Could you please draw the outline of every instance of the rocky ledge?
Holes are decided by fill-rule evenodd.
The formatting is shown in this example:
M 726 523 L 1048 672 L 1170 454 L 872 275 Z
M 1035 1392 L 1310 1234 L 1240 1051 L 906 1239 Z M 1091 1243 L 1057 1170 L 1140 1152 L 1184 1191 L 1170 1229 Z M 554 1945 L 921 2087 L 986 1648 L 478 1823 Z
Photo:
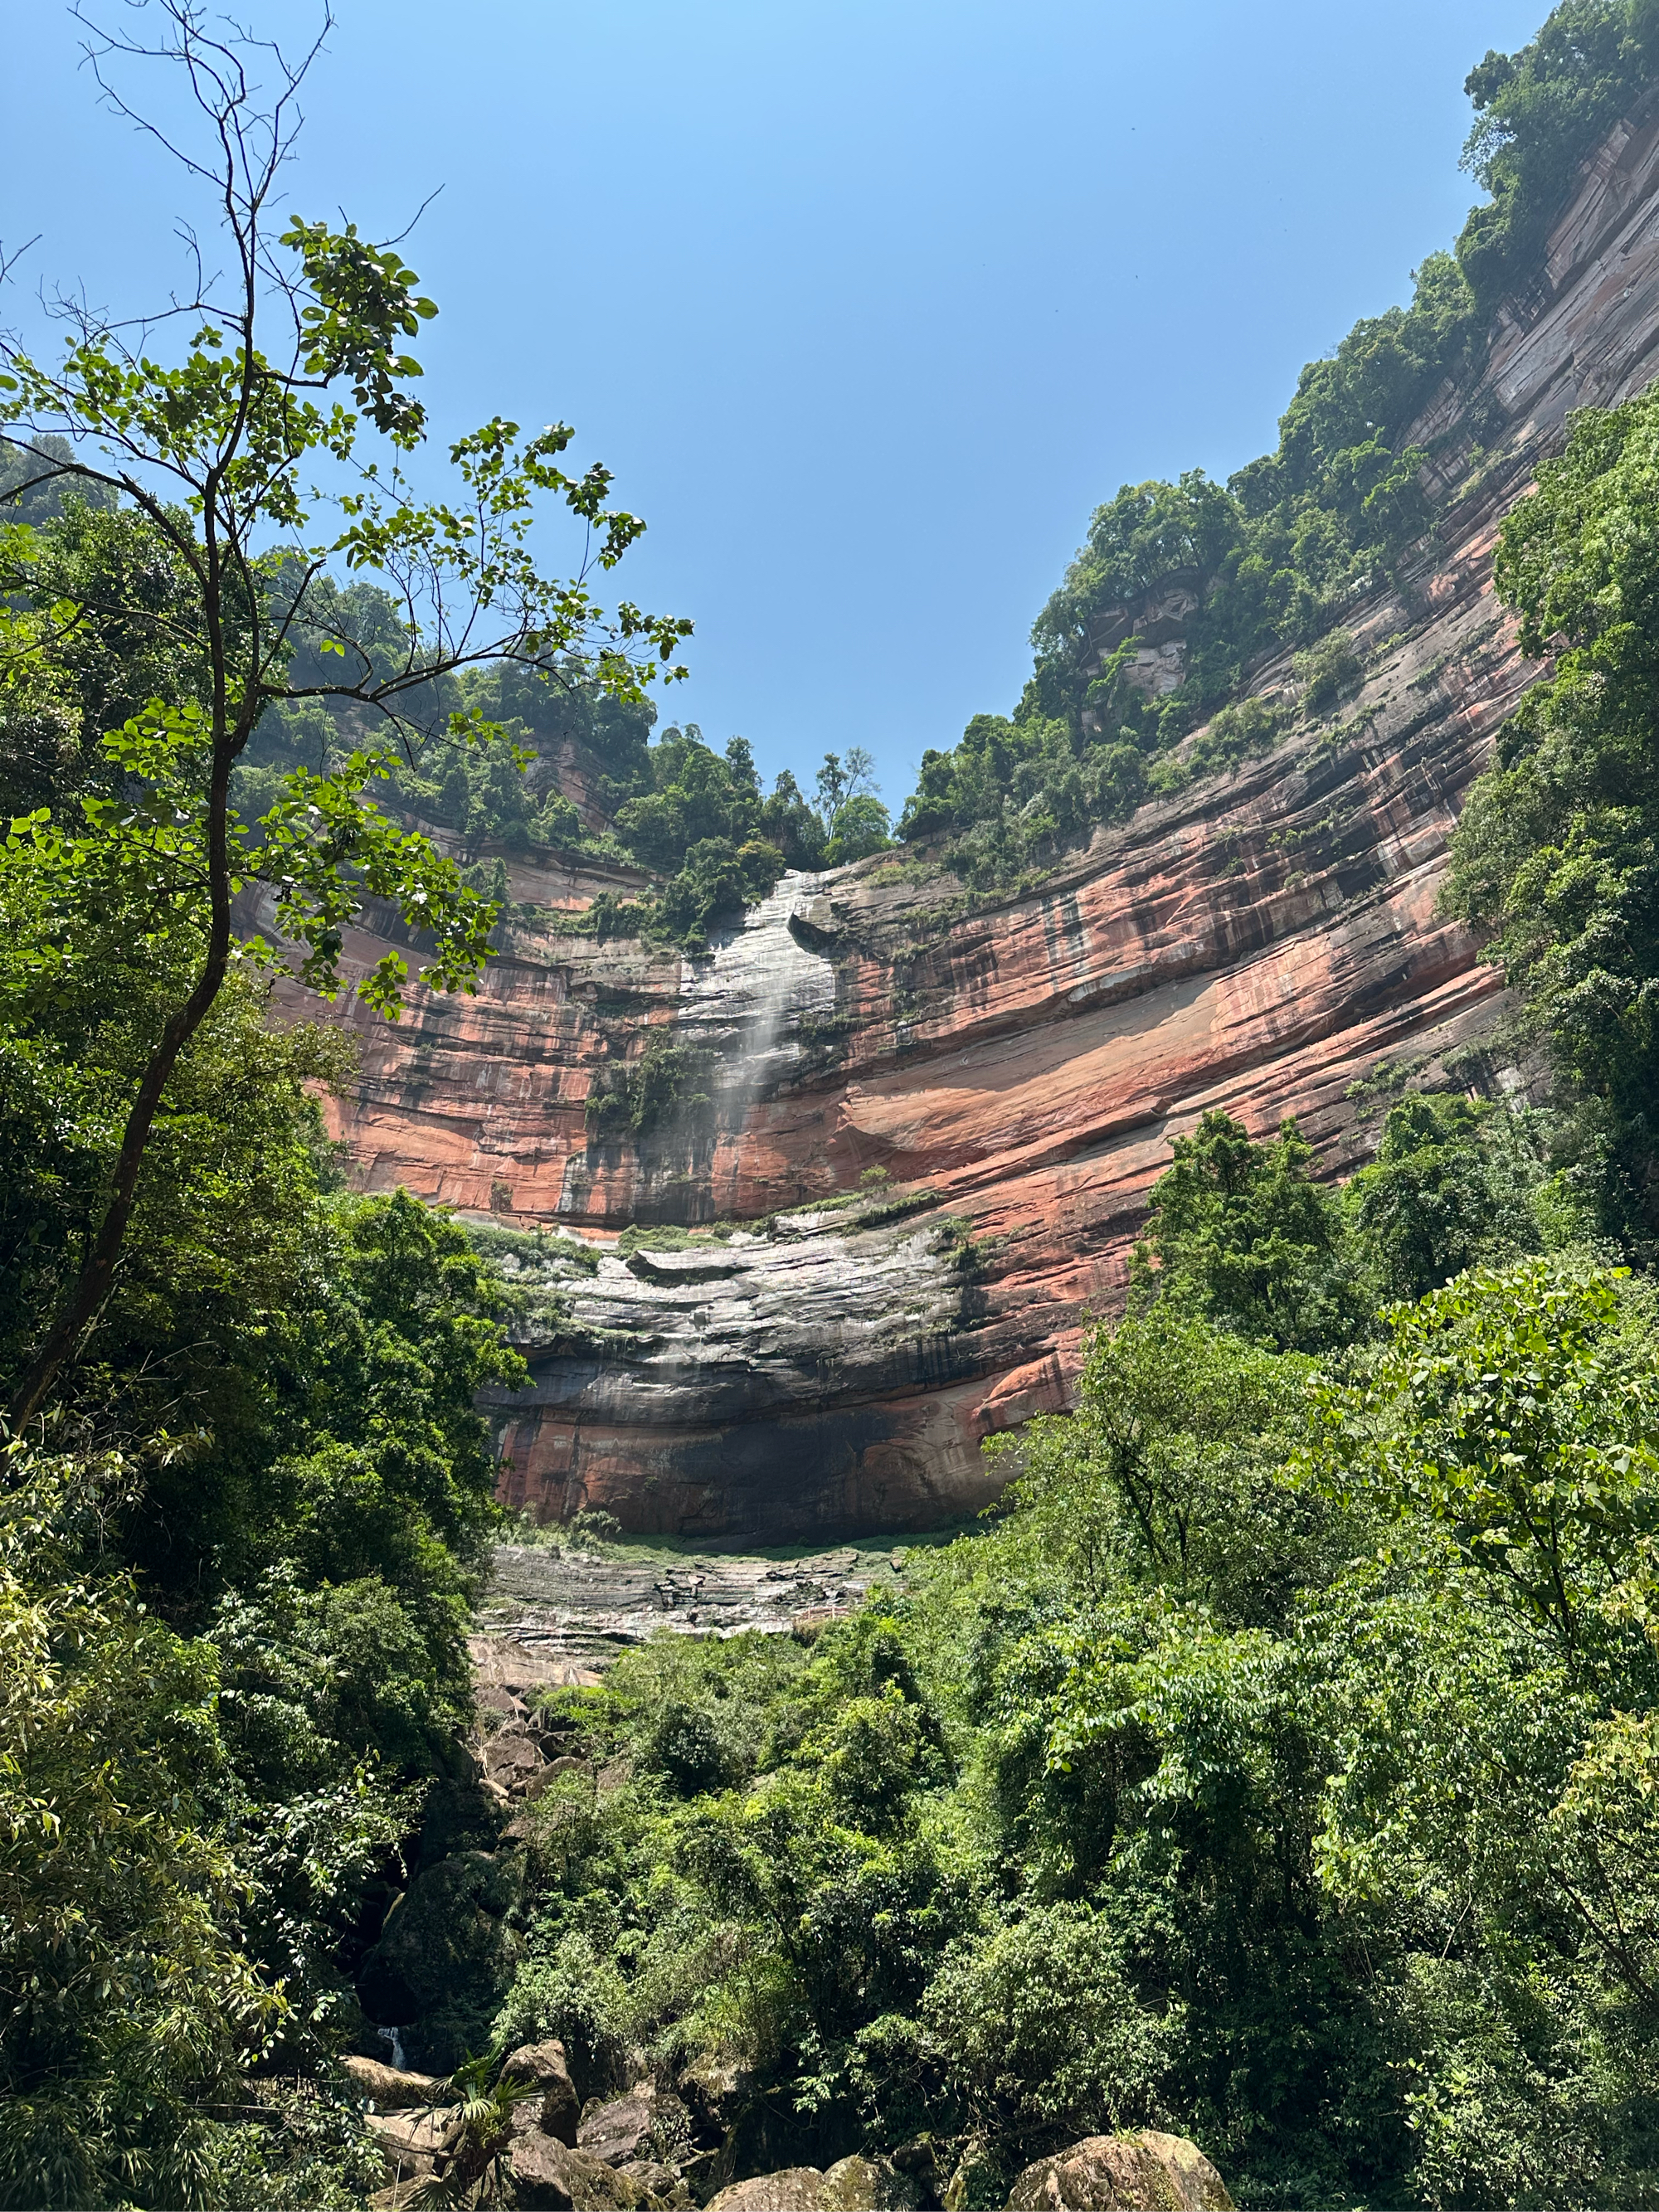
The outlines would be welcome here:
M 527 1391 L 493 1400 L 501 1414 L 506 1502 L 559 1520 L 598 1504 L 633 1529 L 765 1543 L 849 1530 L 928 1527 L 975 1510 L 991 1494 L 973 1457 L 956 1457 L 937 1470 L 909 1448 L 906 1409 L 983 1371 L 977 1336 L 987 1311 L 979 1279 L 985 1261 L 969 1221 L 925 1186 L 828 1207 L 805 1206 L 679 1249 L 597 1250 L 593 1273 L 563 1285 L 586 1340 L 581 1349 L 544 1351 L 532 1335 L 521 1340 L 535 1378 Z
M 592 1686 L 621 1653 L 661 1632 L 721 1638 L 752 1632 L 812 1641 L 824 1626 L 856 1609 L 872 1589 L 902 1589 L 905 1553 L 849 1547 L 799 1559 L 664 1554 L 642 1560 L 540 1543 L 497 1547 L 486 1598 L 470 1642 L 481 1728 L 475 1751 L 488 1788 L 498 1805 L 535 1799 L 562 1774 L 578 1771 L 600 1790 L 617 1778 L 581 1767 L 538 1712 L 538 1694 L 550 1687 Z

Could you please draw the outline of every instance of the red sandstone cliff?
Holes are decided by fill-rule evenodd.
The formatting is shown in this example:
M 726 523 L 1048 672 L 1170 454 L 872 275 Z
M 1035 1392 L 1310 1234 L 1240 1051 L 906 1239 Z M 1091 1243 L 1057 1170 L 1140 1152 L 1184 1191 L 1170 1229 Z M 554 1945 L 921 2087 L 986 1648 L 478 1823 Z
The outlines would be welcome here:
M 1063 1402 L 1085 1309 L 1114 1304 L 1147 1186 L 1168 1159 L 1168 1139 L 1218 1105 L 1261 1130 L 1294 1112 L 1337 1171 L 1363 1149 L 1346 1092 L 1383 1058 L 1445 1059 L 1492 1025 L 1499 984 L 1467 932 L 1435 916 L 1450 827 L 1497 727 L 1536 669 L 1521 660 L 1490 583 L 1495 530 L 1576 405 L 1623 399 L 1648 383 L 1659 337 L 1659 123 L 1612 139 L 1558 227 L 1533 295 L 1505 310 L 1475 390 L 1441 394 L 1408 438 L 1437 445 L 1440 521 L 1401 582 L 1346 617 L 1367 660 L 1364 690 L 1331 721 L 1303 725 L 1271 755 L 1103 832 L 1031 894 L 973 910 L 937 863 L 911 854 L 783 884 L 710 958 L 691 961 L 520 927 L 472 1000 L 427 999 L 392 1031 L 362 1014 L 362 1078 L 333 1118 L 368 1188 L 403 1182 L 434 1200 L 606 1236 L 635 1220 L 743 1221 L 756 1232 L 684 1252 L 610 1255 L 568 1291 L 596 1348 L 586 1356 L 532 1354 L 535 1386 L 507 1411 L 510 1498 L 555 1515 L 599 1504 L 633 1527 L 754 1538 L 922 1525 L 973 1510 L 990 1491 L 977 1446 L 987 1432 Z M 598 1079 L 659 1025 L 712 1054 L 712 1110 L 634 1144 L 589 1145 L 584 1105 Z M 871 1165 L 938 1196 L 913 1212 L 869 1223 L 865 1206 L 763 1218 L 853 1189 Z M 513 896 L 567 907 L 608 884 L 517 869 Z M 368 934 L 351 951 L 366 968 L 385 947 Z M 1256 674 L 1261 691 L 1288 680 L 1278 664 Z M 1482 424 L 1484 454 L 1458 428 Z

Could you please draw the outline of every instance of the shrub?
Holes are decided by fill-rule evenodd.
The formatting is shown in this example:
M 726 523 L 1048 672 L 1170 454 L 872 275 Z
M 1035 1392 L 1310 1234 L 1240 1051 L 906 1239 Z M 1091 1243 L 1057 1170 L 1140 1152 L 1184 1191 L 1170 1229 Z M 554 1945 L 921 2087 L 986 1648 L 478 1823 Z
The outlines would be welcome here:
M 1163 2124 L 1168 2116 L 1162 2085 L 1186 2027 L 1185 2006 L 1146 2007 L 1139 2000 L 1127 1965 L 1122 1923 L 1084 1902 L 1036 1906 L 950 1954 L 929 1986 L 923 2014 L 930 2032 L 950 2054 L 952 2072 L 964 2086 L 975 2123 L 994 2136 L 1025 2137 L 1049 2128 L 1071 2137 Z
M 1301 687 L 1304 708 L 1310 714 L 1322 714 L 1361 682 L 1362 670 L 1351 635 L 1343 630 L 1332 631 L 1312 647 L 1294 656 L 1293 667 Z

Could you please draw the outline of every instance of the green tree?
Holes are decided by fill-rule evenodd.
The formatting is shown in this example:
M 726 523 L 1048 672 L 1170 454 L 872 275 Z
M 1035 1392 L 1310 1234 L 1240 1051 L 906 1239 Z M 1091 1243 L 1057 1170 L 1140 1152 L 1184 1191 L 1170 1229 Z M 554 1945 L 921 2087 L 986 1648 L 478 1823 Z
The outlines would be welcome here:
M 1357 1241 L 1372 1263 L 1388 1295 L 1412 1301 L 1439 1287 L 1477 1261 L 1503 1261 L 1538 1247 L 1541 1237 L 1534 1199 L 1542 1175 L 1521 1118 L 1466 1097 L 1413 1095 L 1392 1106 L 1386 1118 L 1375 1163 L 1355 1175 L 1344 1192 L 1344 1205 Z
M 1191 1135 L 1173 1139 L 1174 1164 L 1152 1187 L 1146 1235 L 1132 1256 L 1131 1302 L 1137 1310 L 1165 1301 L 1280 1351 L 1319 1349 L 1347 1340 L 1365 1319 L 1365 1304 L 1344 1249 L 1341 1214 L 1335 1195 L 1311 1180 L 1312 1149 L 1291 1118 L 1267 1145 L 1253 1142 L 1242 1125 L 1220 1110 L 1210 1110 Z
M 94 49 L 100 83 L 120 113 L 133 114 L 107 71 L 127 59 L 161 58 L 179 68 L 197 100 L 204 143 L 185 162 L 214 198 L 231 276 L 185 303 L 194 331 L 172 366 L 130 347 L 119 329 L 71 305 L 64 356 L 52 367 L 8 341 L 0 362 L 0 418 L 36 466 L 15 492 L 87 484 L 130 502 L 167 549 L 186 597 L 173 628 L 201 672 L 198 693 L 179 708 L 157 701 L 101 739 L 116 795 L 84 802 L 82 826 L 33 814 L 9 845 L 13 896 L 70 894 L 76 904 L 111 875 L 161 935 L 194 939 L 185 988 L 167 1005 L 136 1079 L 104 1208 L 73 1288 L 14 1388 L 14 1422 L 39 1407 L 111 1291 L 160 1105 L 180 1054 L 211 1012 L 237 951 L 232 908 L 240 887 L 263 879 L 276 888 L 278 928 L 304 949 L 298 971 L 317 988 L 337 988 L 343 927 L 366 894 L 388 899 L 435 943 L 423 975 L 438 988 L 465 987 L 477 971 L 493 911 L 420 839 L 396 829 L 367 796 L 392 768 L 384 746 L 365 746 L 333 775 L 296 770 L 252 836 L 232 804 L 232 772 L 273 702 L 332 697 L 379 712 L 395 730 L 401 700 L 446 672 L 503 658 L 550 667 L 580 648 L 609 688 L 635 696 L 646 678 L 642 653 L 668 663 L 688 626 L 622 605 L 609 626 L 599 625 L 588 570 L 613 568 L 643 526 L 609 504 L 609 473 L 597 465 L 574 478 L 559 465 L 573 433 L 558 425 L 527 440 L 498 417 L 453 447 L 459 503 L 417 500 L 405 470 L 426 429 L 405 342 L 435 312 L 394 248 L 295 217 L 275 237 L 272 195 L 292 143 L 296 99 L 309 61 L 258 46 L 258 70 L 276 71 L 276 91 L 262 107 L 250 42 L 233 29 L 216 38 L 188 0 L 150 0 L 159 38 L 104 38 Z M 410 615 L 401 655 L 389 671 L 338 624 L 318 583 L 333 562 L 386 579 Z M 527 545 L 537 499 L 560 498 L 598 538 L 591 563 L 568 581 L 544 578 Z M 11 593 L 38 602 L 48 586 L 26 525 L 8 530 L 4 580 Z M 320 459 L 347 481 L 335 528 L 318 534 L 306 481 Z M 359 986 L 371 1004 L 394 1012 L 407 966 L 392 954 Z M 337 665 L 325 681 L 295 684 L 289 669 L 294 646 L 309 636 Z M 40 623 L 9 617 L 3 643 L 9 658 L 42 652 Z M 470 719 L 456 729 L 459 742 L 488 742 L 488 727 Z M 386 442 L 386 466 L 374 459 L 370 431 Z
M 693 846 L 715 841 L 733 850 L 750 836 L 758 815 L 762 796 L 749 748 L 742 739 L 731 740 L 723 757 L 705 744 L 696 724 L 669 728 L 650 750 L 651 790 L 624 805 L 617 817 L 617 832 L 631 854 L 645 866 L 666 875 L 679 866 Z
M 1325 1391 L 1323 1452 L 1350 1488 L 1363 1483 L 1371 1498 L 1443 1532 L 1459 1556 L 1507 1588 L 1531 1617 L 1571 1648 L 1582 1643 L 1591 1617 L 1631 1605 L 1632 1579 L 1651 1575 L 1659 1528 L 1659 1376 L 1650 1345 L 1620 1304 L 1620 1275 L 1536 1257 L 1504 1271 L 1475 1270 L 1391 1319 L 1391 1342 L 1362 1392 Z
M 1121 1916 L 1077 1900 L 1036 1904 L 953 1950 L 929 1984 L 925 2003 L 928 2028 L 951 2051 L 971 2118 L 990 2140 L 1061 2138 L 1157 2124 L 1169 2117 L 1163 2088 L 1187 2022 L 1180 2000 L 1158 2010 L 1144 2002 L 1127 1954 L 1130 1946 Z
M 825 840 L 823 825 L 818 813 L 810 805 L 791 772 L 785 770 L 776 778 L 772 793 L 762 803 L 757 830 L 762 839 L 781 851 L 788 867 L 814 871 L 822 862 Z
M 12 1444 L 5 1455 L 0 1520 L 0 2201 L 20 2206 L 138 2203 L 209 2208 L 216 2199 L 213 2130 L 199 2104 L 232 2093 L 240 2066 L 262 2049 L 286 2012 L 284 1998 L 254 1971 L 236 1941 L 240 1868 L 203 1813 L 202 1796 L 224 1760 L 216 1727 L 214 1655 L 149 1614 L 127 1582 L 86 1573 L 68 1531 L 100 1510 L 126 1478 L 120 1463 L 46 1456 Z
M 1464 82 L 1477 114 L 1464 152 L 1464 163 L 1492 198 L 1472 212 L 1457 244 L 1457 258 L 1484 307 L 1490 308 L 1505 286 L 1530 269 L 1583 159 L 1632 107 L 1659 68 L 1659 19 L 1649 0 L 1561 0 L 1529 44 L 1511 56 L 1490 50 Z
M 1658 1680 L 1647 1624 L 1653 1576 L 1652 1458 L 1656 1363 L 1648 1297 L 1620 1275 L 1534 1258 L 1503 1271 L 1474 1271 L 1392 1321 L 1392 1344 L 1368 1378 L 1328 1392 L 1310 1463 L 1316 1479 L 1366 1498 L 1393 1518 L 1386 1540 L 1365 1548 L 1305 1614 L 1300 1637 L 1313 1722 L 1332 1753 L 1314 1845 L 1321 1886 L 1370 1962 L 1369 2007 L 1411 2131 L 1408 2185 L 1424 2201 L 1642 2202 L 1653 2185 L 1652 1881 L 1640 1862 Z
M 71 804 L 83 792 L 108 793 L 118 787 L 113 764 L 99 753 L 98 738 L 137 716 L 155 700 L 179 708 L 201 695 L 206 673 L 200 657 L 190 646 L 193 607 L 190 578 L 173 550 L 136 509 L 92 503 L 100 487 L 45 485 L 60 512 L 23 537 L 0 533 L 15 555 L 0 565 L 37 610 L 36 621 L 13 631 L 0 680 L 15 702 L 0 724 L 0 805 L 9 816 L 26 814 L 42 804 Z M 56 703 L 48 744 L 42 745 L 31 726 L 30 704 Z M 70 459 L 65 441 L 52 440 L 47 451 Z M 0 505 L 0 521 L 12 511 Z
M 1274 1478 L 1298 1425 L 1312 1361 L 1267 1352 L 1169 1302 L 1090 1336 L 1073 1415 L 1041 1416 L 987 1447 L 1018 1468 L 1011 1499 L 1073 1587 L 1103 1596 L 1133 1571 L 1204 1597 L 1231 1617 L 1253 1618 L 1270 1598 L 1252 1547 L 1240 1547 L 1237 1530 L 1245 1521 L 1278 1537 L 1273 1595 L 1282 1604 L 1284 1577 L 1302 1565 L 1290 1522 L 1304 1513 Z
M 824 850 L 825 865 L 834 866 L 859 860 L 885 849 L 891 842 L 890 822 L 887 809 L 873 792 L 862 792 L 842 801 L 831 818 L 830 836 Z
M 387 1196 L 338 1199 L 317 1225 L 325 1238 L 313 1302 L 304 1308 L 277 1423 L 286 1449 L 273 1488 L 293 1520 L 283 1537 L 313 1582 L 327 1585 L 377 1574 L 398 1589 L 464 1599 L 474 1594 L 469 1573 L 495 1522 L 493 1498 L 496 1464 L 480 1393 L 523 1383 L 524 1361 L 505 1344 L 497 1320 L 504 1304 L 500 1280 L 473 1249 L 462 1229 L 399 1190 Z M 453 1606 L 449 1632 L 458 1638 L 465 1613 Z M 453 1577 L 445 1591 L 435 1563 Z

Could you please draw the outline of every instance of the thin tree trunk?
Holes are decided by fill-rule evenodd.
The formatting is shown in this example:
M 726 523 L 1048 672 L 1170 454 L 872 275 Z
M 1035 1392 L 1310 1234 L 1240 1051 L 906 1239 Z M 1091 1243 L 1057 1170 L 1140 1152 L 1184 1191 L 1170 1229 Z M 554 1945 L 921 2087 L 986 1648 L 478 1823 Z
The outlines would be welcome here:
M 201 975 L 185 1003 L 169 1018 L 144 1073 L 125 1127 L 112 1198 L 69 1300 L 15 1391 L 8 1410 L 9 1425 L 15 1434 L 38 1412 L 109 1295 L 135 1201 L 143 1163 L 162 1097 L 180 1054 L 208 1015 L 222 986 L 228 963 L 230 926 L 228 814 L 232 748 L 222 732 L 215 746 L 209 805 L 209 871 L 211 912 L 208 954 Z

